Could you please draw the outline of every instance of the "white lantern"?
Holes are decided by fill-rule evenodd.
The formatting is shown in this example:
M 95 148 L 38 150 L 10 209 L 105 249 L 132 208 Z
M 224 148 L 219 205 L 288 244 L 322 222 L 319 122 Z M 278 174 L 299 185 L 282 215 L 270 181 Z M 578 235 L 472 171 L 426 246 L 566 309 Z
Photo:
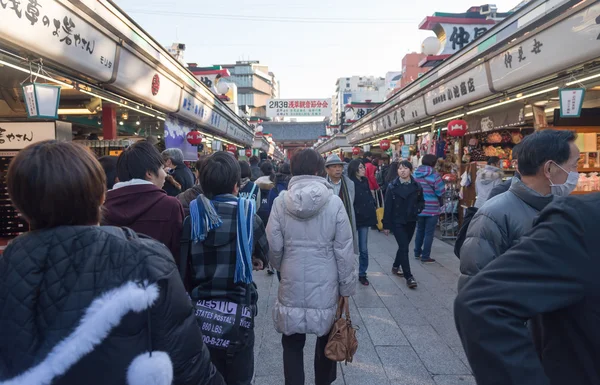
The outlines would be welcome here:
M 436 55 L 440 52 L 441 46 L 441 44 L 437 37 L 436 37 L 431 36 L 426 38 L 423 42 L 421 47 L 422 49 L 422 53 L 428 55 Z
M 230 89 L 230 85 L 226 82 L 220 79 L 216 85 L 216 89 L 219 95 L 225 95 Z
M 31 118 L 37 118 L 58 119 L 58 109 L 60 98 L 60 86 L 56 86 L 47 84 L 33 83 L 23 85 L 24 99 L 26 104 L 28 117 Z

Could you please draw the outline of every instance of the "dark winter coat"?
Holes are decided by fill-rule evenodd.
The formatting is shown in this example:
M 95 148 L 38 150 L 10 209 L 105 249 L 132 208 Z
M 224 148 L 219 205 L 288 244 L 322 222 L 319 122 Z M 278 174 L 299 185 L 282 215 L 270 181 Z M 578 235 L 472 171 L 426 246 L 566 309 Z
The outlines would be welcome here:
M 200 185 L 194 185 L 193 187 L 183 192 L 177 196 L 177 198 L 181 204 L 184 211 L 184 217 L 187 217 L 189 214 L 189 206 L 192 201 L 196 199 L 199 195 L 203 193 L 203 191 Z
M 513 178 L 514 178 L 521 179 L 519 173 L 517 172 L 516 171 L 514 177 L 510 178 L 494 187 L 489 194 L 488 199 L 489 200 L 496 196 L 501 194 L 509 190 L 510 186 L 511 186 Z
M 595 385 L 600 384 L 600 333 L 597 328 L 600 323 L 600 253 L 600 239 L 597 222 L 600 215 L 600 194 L 591 194 L 581 197 L 559 198 L 545 208 L 535 222 L 532 231 L 522 237 L 518 244 L 491 262 L 460 291 L 454 306 L 456 325 L 478 385 Z M 535 349 L 529 329 L 523 324 L 533 317 L 537 321 L 532 329 L 533 340 L 541 342 Z M 507 206 L 507 210 L 518 210 L 515 206 Z
M 377 224 L 376 207 L 374 199 L 369 186 L 369 182 L 366 177 L 359 181 L 355 176 L 350 176 L 350 180 L 354 183 L 355 189 L 354 208 L 357 228 L 374 226 Z
M 262 176 L 263 176 L 263 174 L 258 165 L 253 165 L 255 166 L 251 166 L 251 181 L 255 181 Z
M 169 250 L 161 244 L 127 229 L 95 226 L 67 226 L 31 232 L 18 237 L 7 247 L 0 262 L 0 382 L 12 379 L 16 384 L 89 385 L 127 385 L 127 372 L 133 360 L 149 350 L 167 353 L 173 365 L 173 384 L 192 385 L 202 384 L 221 385 L 225 383 L 213 367 L 190 303 Z
M 384 229 L 390 230 L 394 230 L 398 225 L 402 225 L 411 222 L 417 222 L 419 213 L 423 210 L 425 203 L 423 190 L 420 184 L 411 177 L 411 182 L 406 184 L 401 183 L 398 177 L 389 184 L 386 190 L 384 208 L 384 216 L 382 221 Z
M 192 172 L 185 164 L 175 166 L 177 167 L 171 171 L 170 174 L 175 180 L 175 181 L 181 185 L 181 189 L 178 189 L 172 184 L 167 181 L 163 188 L 169 196 L 175 197 L 181 193 L 193 187 L 195 183 L 195 178 Z
M 135 179 L 125 183 L 129 185 L 108 191 L 104 207 L 103 224 L 121 227 L 128 227 L 139 233 L 149 236 L 161 242 L 167 246 L 173 255 L 177 259 L 179 255 L 179 246 L 184 216 L 183 209 L 177 198 L 168 196 L 165 191 L 151 184 L 136 184 Z M 123 183 L 117 183 L 116 187 Z
M 220 300 L 233 302 L 239 304 L 245 303 L 247 289 L 251 289 L 251 304 L 256 305 L 257 295 L 254 285 L 248 285 L 234 282 L 234 275 L 236 266 L 237 244 L 237 206 L 229 203 L 214 201 L 214 206 L 222 221 L 221 226 L 215 230 L 211 230 L 204 241 L 196 243 L 190 242 L 191 262 L 193 269 L 191 285 L 192 289 L 190 293 L 193 301 L 204 300 Z M 264 268 L 268 263 L 268 253 L 269 249 L 264 226 L 259 217 L 255 215 L 253 227 L 254 234 L 253 257 L 262 260 Z M 225 195 L 225 197 L 236 198 L 232 195 Z M 186 221 L 186 227 L 192 222 Z

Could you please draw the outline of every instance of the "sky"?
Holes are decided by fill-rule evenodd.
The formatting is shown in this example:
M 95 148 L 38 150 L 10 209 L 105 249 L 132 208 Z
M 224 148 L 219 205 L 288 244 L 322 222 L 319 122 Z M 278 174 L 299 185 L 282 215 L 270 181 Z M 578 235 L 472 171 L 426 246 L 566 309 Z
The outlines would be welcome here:
M 281 98 L 329 98 L 335 91 L 336 80 L 341 77 L 358 76 L 373 76 L 384 77 L 387 71 L 400 71 L 403 55 L 412 52 L 420 52 L 421 43 L 427 36 L 435 36 L 432 31 L 421 31 L 417 27 L 425 17 L 437 12 L 463 13 L 471 6 L 486 4 L 485 0 L 303 0 L 201 0 L 145 0 L 116 0 L 117 4 L 163 46 L 178 42 L 186 45 L 185 60 L 203 66 L 218 64 L 231 64 L 239 60 L 259 60 L 279 79 Z M 499 12 L 506 12 L 518 4 L 519 0 L 489 0 L 491 4 L 496 4 Z

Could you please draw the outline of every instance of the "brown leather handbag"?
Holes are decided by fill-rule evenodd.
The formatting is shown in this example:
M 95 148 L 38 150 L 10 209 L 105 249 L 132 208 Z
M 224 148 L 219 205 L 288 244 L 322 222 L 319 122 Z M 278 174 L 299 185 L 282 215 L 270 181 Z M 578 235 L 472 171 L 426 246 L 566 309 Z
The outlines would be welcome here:
M 340 362 L 345 361 L 346 363 L 351 362 L 358 348 L 358 343 L 356 335 L 356 330 L 352 324 L 349 312 L 349 308 L 348 297 L 340 297 L 336 315 L 336 319 L 330 332 L 328 342 L 325 348 L 325 356 L 333 361 Z M 342 317 L 343 313 L 345 313 L 345 318 Z

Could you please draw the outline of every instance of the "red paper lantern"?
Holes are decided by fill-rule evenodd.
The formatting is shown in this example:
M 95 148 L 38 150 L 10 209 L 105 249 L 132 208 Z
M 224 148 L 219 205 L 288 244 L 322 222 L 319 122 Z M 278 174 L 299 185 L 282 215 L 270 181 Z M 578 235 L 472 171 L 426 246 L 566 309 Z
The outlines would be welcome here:
M 457 180 L 457 176 L 454 174 L 446 174 L 442 177 L 443 181 L 444 181 L 448 183 L 455 183 Z
M 186 138 L 189 144 L 196 146 L 200 145 L 202 142 L 202 137 L 200 133 L 196 130 L 193 130 L 188 133 L 187 132 Z
M 245 152 L 246 157 L 250 158 L 252 155 L 252 150 L 250 149 L 246 149 Z
M 454 137 L 461 137 L 465 135 L 467 131 L 467 126 L 468 128 L 467 122 L 464 120 L 453 120 L 449 122 L 448 127 L 448 135 Z
M 235 154 L 237 150 L 237 146 L 236 146 L 232 144 L 228 144 L 227 147 L 227 151 L 230 152 L 234 153 Z
M 383 151 L 387 151 L 391 146 L 391 141 L 387 139 L 385 139 L 380 141 L 380 147 Z
M 354 147 L 352 150 L 353 155 L 359 155 L 361 150 L 359 147 Z

